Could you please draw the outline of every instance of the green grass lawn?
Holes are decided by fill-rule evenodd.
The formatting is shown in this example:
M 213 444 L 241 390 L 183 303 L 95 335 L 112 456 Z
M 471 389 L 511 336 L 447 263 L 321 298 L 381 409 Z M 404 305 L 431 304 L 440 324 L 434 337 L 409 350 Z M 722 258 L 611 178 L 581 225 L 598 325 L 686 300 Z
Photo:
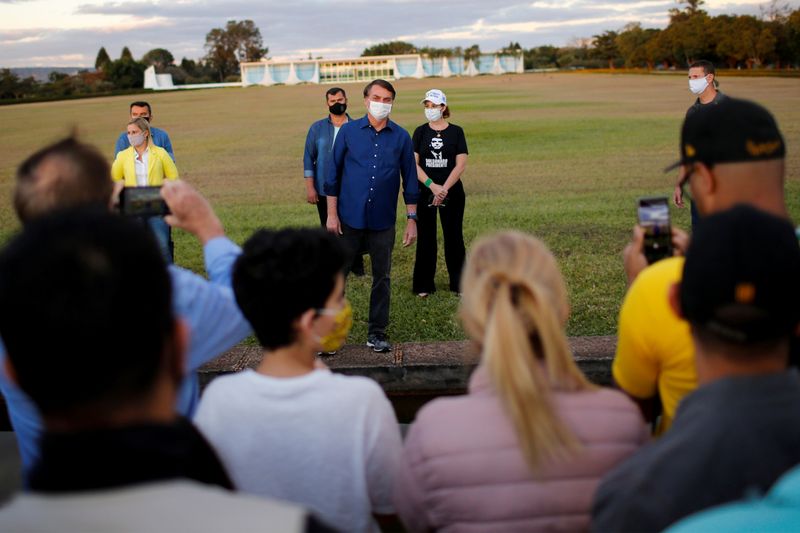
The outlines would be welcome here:
M 476 236 L 510 227 L 530 232 L 542 238 L 556 254 L 570 290 L 572 314 L 567 331 L 572 335 L 614 334 L 619 306 L 625 287 L 620 254 L 635 221 L 635 198 L 645 195 L 670 195 L 675 174 L 663 174 L 662 169 L 678 157 L 679 128 L 686 109 L 692 101 L 683 76 L 622 76 L 595 74 L 527 74 L 493 77 L 411 80 L 397 81 L 398 98 L 392 118 L 410 131 L 425 121 L 419 101 L 427 89 L 435 87 L 446 91 L 453 112 L 451 120 L 465 128 L 471 156 L 463 179 L 468 197 L 464 230 L 468 245 Z M 317 225 L 317 210 L 305 203 L 302 176 L 303 143 L 310 123 L 326 115 L 323 96 L 326 86 L 276 86 L 148 94 L 142 97 L 153 104 L 154 124 L 170 132 L 181 176 L 197 186 L 213 203 L 233 240 L 241 243 L 258 227 Z M 0 240 L 5 240 L 19 228 L 9 204 L 16 165 L 34 150 L 76 128 L 83 139 L 97 145 L 111 160 L 114 142 L 127 123 L 128 103 L 137 97 L 126 96 L 1 107 L 0 116 Z M 404 220 L 398 220 L 394 260 L 390 339 L 397 341 L 444 340 L 464 338 L 455 316 L 459 298 L 448 292 L 443 257 L 439 257 L 438 292 L 422 301 L 409 291 L 415 249 L 400 247 Z M 767 106 L 777 117 L 788 144 L 787 195 L 791 215 L 799 221 L 800 163 L 800 79 L 721 77 L 723 92 L 756 100 Z M 351 278 L 347 291 L 355 309 L 355 327 L 348 342 L 364 341 L 370 280 Z M 197 271 L 203 270 L 201 251 L 194 239 L 179 231 L 175 233 L 177 263 Z M 351 116 L 363 115 L 362 84 L 345 85 L 350 95 Z M 672 209 L 674 224 L 688 228 L 688 210 Z

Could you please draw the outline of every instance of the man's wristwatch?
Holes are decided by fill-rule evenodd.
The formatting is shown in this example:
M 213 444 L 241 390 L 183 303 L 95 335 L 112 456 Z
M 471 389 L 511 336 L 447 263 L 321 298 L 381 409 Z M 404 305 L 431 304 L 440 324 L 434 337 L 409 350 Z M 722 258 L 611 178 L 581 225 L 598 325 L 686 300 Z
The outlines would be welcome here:
M 417 213 L 415 212 L 411 212 L 413 213 L 407 213 L 407 219 L 417 221 L 418 219 Z

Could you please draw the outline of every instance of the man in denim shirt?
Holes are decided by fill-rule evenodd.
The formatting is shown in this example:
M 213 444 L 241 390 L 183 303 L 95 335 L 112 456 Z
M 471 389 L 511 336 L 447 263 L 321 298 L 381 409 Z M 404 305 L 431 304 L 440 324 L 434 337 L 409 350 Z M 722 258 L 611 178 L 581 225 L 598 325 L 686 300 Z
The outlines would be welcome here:
M 175 157 L 169 136 L 164 130 L 151 126 L 150 129 L 153 142 L 156 146 L 163 148 L 167 151 L 174 161 Z M 144 118 L 150 123 L 152 118 L 151 105 L 147 102 L 141 101 L 137 101 L 130 104 L 130 119 L 140 118 Z M 127 149 L 130 145 L 127 135 L 127 131 L 123 131 L 118 138 L 115 147 L 114 157 L 121 151 Z
M 324 192 L 325 171 L 332 152 L 333 145 L 341 127 L 351 119 L 346 113 L 347 105 L 347 98 L 344 89 L 337 87 L 332 87 L 326 91 L 325 96 L 329 112 L 329 116 L 313 123 L 310 128 L 306 138 L 304 154 L 304 178 L 308 203 L 316 205 L 322 227 L 326 227 L 327 217 L 327 199 Z M 355 255 L 351 271 L 358 276 L 364 275 L 364 268 L 362 256 L 359 252 Z
M 342 235 L 354 252 L 366 246 L 371 260 L 373 280 L 370 301 L 367 345 L 377 352 L 386 352 L 392 349 L 386 337 L 386 330 L 389 321 L 391 257 L 395 239 L 397 195 L 402 180 L 407 219 L 402 245 L 409 246 L 416 240 L 416 205 L 419 194 L 415 159 L 411 139 L 407 131 L 388 119 L 396 94 L 392 84 L 378 78 L 364 88 L 364 102 L 368 113 L 362 118 L 348 123 L 341 129 L 333 148 L 333 156 L 328 166 L 324 188 L 328 205 L 327 230 Z

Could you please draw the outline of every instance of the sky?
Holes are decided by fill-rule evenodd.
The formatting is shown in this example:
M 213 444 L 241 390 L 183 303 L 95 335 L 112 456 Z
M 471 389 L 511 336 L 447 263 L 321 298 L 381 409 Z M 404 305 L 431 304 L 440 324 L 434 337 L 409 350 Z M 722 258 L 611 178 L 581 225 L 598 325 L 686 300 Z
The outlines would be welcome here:
M 310 52 L 314 57 L 335 58 L 357 57 L 367 46 L 391 40 L 405 40 L 420 46 L 445 47 L 479 45 L 482 51 L 494 51 L 514 40 L 526 48 L 548 44 L 562 46 L 607 30 L 619 30 L 628 22 L 639 21 L 643 27 L 664 28 L 668 21 L 668 10 L 676 5 L 676 0 L 530 0 L 525 2 L 510 0 L 259 0 L 136 0 L 114 1 L 66 0 L 0 0 L 0 67 L 71 66 L 93 67 L 98 50 L 103 45 L 113 59 L 118 58 L 124 46 L 128 46 L 137 59 L 152 48 L 167 48 L 179 62 L 182 57 L 197 59 L 204 55 L 205 36 L 211 29 L 224 26 L 227 20 L 252 19 L 260 30 L 269 56 L 278 60 L 306 58 Z M 759 6 L 766 4 L 766 0 L 706 0 L 705 9 L 711 14 L 760 14 Z M 800 4 L 800 0 L 780 0 L 795 10 Z

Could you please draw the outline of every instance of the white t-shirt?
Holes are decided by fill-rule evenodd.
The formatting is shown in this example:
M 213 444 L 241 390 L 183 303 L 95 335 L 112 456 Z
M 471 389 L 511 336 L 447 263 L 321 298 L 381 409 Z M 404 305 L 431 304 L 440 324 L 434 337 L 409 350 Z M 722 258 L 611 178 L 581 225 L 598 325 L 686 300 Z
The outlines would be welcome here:
M 332 527 L 351 532 L 380 531 L 371 514 L 394 514 L 391 501 L 394 476 L 400 460 L 402 445 L 398 424 L 391 406 L 379 385 L 368 378 L 339 375 L 326 370 L 317 370 L 297 378 L 273 378 L 248 369 L 236 374 L 217 378 L 209 385 L 201 399 L 194 422 L 215 448 L 238 490 L 303 504 Z

